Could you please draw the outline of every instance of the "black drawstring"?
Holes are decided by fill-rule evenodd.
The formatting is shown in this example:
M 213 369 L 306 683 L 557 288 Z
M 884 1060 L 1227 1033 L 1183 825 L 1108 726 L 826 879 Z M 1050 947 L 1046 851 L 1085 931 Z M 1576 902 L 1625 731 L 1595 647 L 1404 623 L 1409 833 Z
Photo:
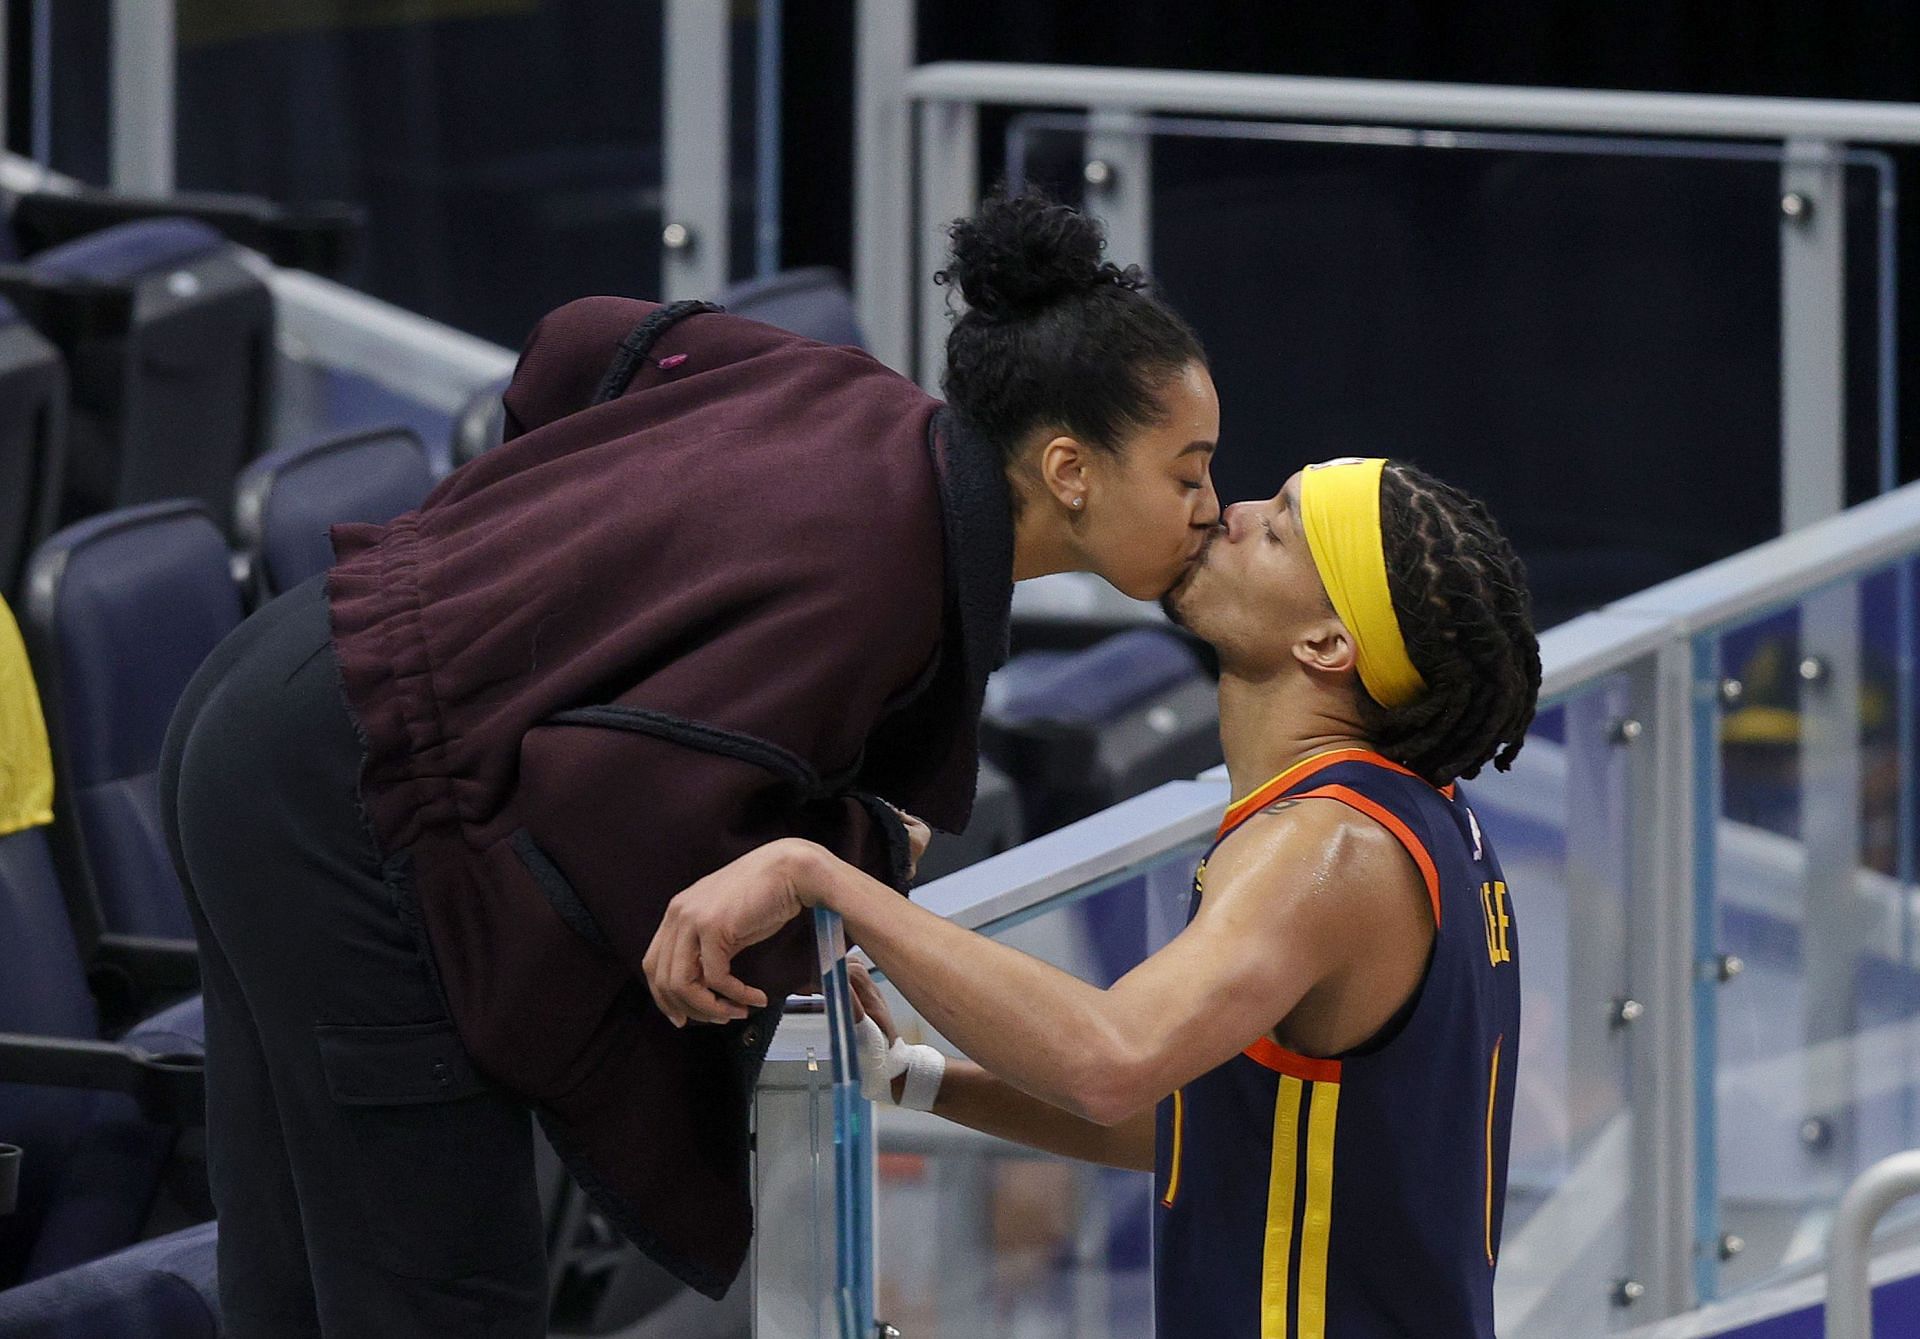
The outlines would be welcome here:
M 621 341 L 618 353 L 590 403 L 595 406 L 612 400 L 625 392 L 640 364 L 657 340 L 671 325 L 688 316 L 702 312 L 717 312 L 723 309 L 710 302 L 698 300 L 682 300 L 655 309 Z

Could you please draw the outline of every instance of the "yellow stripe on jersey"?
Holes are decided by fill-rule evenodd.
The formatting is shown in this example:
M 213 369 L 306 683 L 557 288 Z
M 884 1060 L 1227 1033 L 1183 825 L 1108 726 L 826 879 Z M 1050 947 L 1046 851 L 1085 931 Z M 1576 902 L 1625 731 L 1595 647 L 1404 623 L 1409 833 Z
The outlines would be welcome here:
M 1485 1175 L 1486 1180 L 1485 1203 L 1485 1250 L 1489 1265 L 1495 1264 L 1495 1253 L 1492 1235 L 1494 1177 L 1494 1129 L 1500 1060 L 1504 1037 L 1503 1033 L 1496 1041 L 1492 1056 L 1486 1117 Z
M 1326 1324 L 1326 1293 L 1334 1163 L 1334 1149 L 1340 1086 L 1337 1082 L 1320 1082 L 1313 1085 L 1308 1137 L 1306 1203 L 1302 1226 L 1297 1333 L 1298 1339 L 1324 1339 Z
M 1183 1130 L 1184 1118 L 1182 1089 L 1176 1089 L 1172 1095 L 1173 1108 L 1170 1165 L 1166 1189 L 1162 1199 L 1163 1206 L 1171 1208 L 1175 1202 L 1178 1190 L 1182 1161 Z
M 1300 1109 L 1304 1086 L 1300 1079 L 1283 1074 L 1279 1082 L 1272 1128 L 1272 1154 L 1264 1242 L 1259 1333 L 1262 1339 L 1286 1339 L 1287 1333 Z

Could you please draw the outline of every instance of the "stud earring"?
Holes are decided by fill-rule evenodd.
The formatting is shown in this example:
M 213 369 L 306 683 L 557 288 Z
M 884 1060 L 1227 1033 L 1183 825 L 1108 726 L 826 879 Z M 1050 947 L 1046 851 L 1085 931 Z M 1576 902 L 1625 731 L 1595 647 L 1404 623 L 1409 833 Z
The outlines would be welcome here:
M 1071 505 L 1076 509 L 1082 508 L 1084 501 L 1084 496 L 1076 496 L 1072 501 Z

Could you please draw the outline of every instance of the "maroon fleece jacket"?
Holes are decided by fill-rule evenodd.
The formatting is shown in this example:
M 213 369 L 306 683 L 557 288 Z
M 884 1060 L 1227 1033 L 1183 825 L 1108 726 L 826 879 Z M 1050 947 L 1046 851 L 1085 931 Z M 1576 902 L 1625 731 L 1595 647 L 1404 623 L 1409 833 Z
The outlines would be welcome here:
M 533 331 L 505 397 L 509 441 L 448 478 L 418 509 L 383 527 L 337 526 L 328 595 L 347 695 L 368 747 L 361 794 L 403 908 L 416 915 L 458 1031 L 485 1077 L 532 1102 L 557 1149 L 617 1227 L 687 1282 L 717 1296 L 739 1271 L 750 1235 L 747 1122 L 752 1086 L 774 1022 L 771 1011 L 732 1027 L 673 1029 L 654 1008 L 639 966 L 669 898 L 704 874 L 778 835 L 805 834 L 904 890 L 905 834 L 879 796 L 951 831 L 966 825 L 975 782 L 977 721 L 986 673 L 1004 658 L 1012 558 L 1011 505 L 999 461 L 932 398 L 873 359 L 713 311 L 687 315 L 660 329 L 622 394 L 591 404 L 622 342 L 659 308 L 633 299 L 588 298 L 558 309 Z M 741 974 L 779 999 L 811 975 L 811 928 L 799 923 L 741 959 Z

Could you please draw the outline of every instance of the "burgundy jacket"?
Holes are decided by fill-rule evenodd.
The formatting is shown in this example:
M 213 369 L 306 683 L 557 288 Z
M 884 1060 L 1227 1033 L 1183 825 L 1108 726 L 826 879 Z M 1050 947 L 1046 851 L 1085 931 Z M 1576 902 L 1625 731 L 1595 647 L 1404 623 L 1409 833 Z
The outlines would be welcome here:
M 328 594 L 347 696 L 366 738 L 363 800 L 404 909 L 416 914 L 456 1026 L 484 1075 L 533 1103 L 554 1145 L 614 1224 L 683 1280 L 717 1297 L 738 1273 L 751 1234 L 747 1129 L 752 1087 L 775 1020 L 771 1010 L 736 1026 L 672 1028 L 654 1008 L 638 966 L 670 897 L 749 848 L 784 834 L 808 835 L 904 891 L 905 832 L 879 796 L 953 832 L 967 823 L 975 784 L 977 723 L 986 674 L 1005 657 L 1012 563 L 1011 501 L 999 460 L 917 387 L 858 350 L 826 347 L 739 317 L 615 298 L 588 298 L 558 309 L 533 331 L 505 397 L 509 441 L 448 478 L 419 509 L 383 527 L 337 526 Z M 812 975 L 811 926 L 799 922 L 741 959 L 741 973 L 778 1000 Z

